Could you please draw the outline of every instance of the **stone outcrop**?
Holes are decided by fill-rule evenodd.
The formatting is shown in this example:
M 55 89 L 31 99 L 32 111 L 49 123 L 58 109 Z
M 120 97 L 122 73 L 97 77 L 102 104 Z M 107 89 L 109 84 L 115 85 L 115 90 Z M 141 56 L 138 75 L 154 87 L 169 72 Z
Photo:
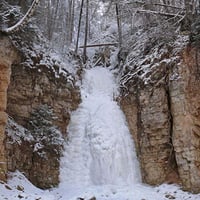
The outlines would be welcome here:
M 170 144 L 170 119 L 167 95 L 165 87 L 160 85 L 160 87 L 157 87 L 152 90 L 148 87 L 140 91 L 139 100 L 139 104 L 140 108 L 139 113 L 140 115 L 138 123 L 140 124 L 138 131 L 139 136 L 140 140 L 139 141 L 139 145 L 141 150 L 140 152 L 141 168 L 145 173 L 144 180 L 148 183 L 155 184 L 159 184 L 165 181 L 166 175 L 169 171 L 170 164 L 169 161 L 170 155 L 172 148 Z
M 79 88 L 75 86 L 74 82 L 66 76 L 62 75 L 56 77 L 54 68 L 49 67 L 45 65 L 37 66 L 36 68 L 32 68 L 18 64 L 19 65 L 12 65 L 12 70 L 11 81 L 8 90 L 8 101 L 7 112 L 17 123 L 25 127 L 29 127 L 27 125 L 30 117 L 30 113 L 35 109 L 45 104 L 49 105 L 53 110 L 56 117 L 54 123 L 60 130 L 65 138 L 66 134 L 66 130 L 70 119 L 70 112 L 76 109 L 80 102 Z M 26 176 L 32 183 L 41 188 L 49 188 L 58 185 L 59 181 L 59 171 L 60 163 L 59 165 L 62 147 L 58 145 L 45 145 L 40 151 L 34 151 L 35 141 L 27 141 L 26 138 L 21 140 L 20 142 L 12 142 L 11 138 L 8 137 L 7 144 L 8 166 L 8 170 L 13 171 L 17 169 L 25 173 Z
M 10 41 L 7 37 L 4 37 L 0 35 L 0 83 L 0 180 L 6 180 L 7 164 L 5 149 L 4 141 L 5 139 L 5 126 L 7 122 L 6 106 L 7 104 L 7 91 L 8 85 L 10 81 L 11 65 L 17 58 L 17 53 Z
M 170 73 L 173 67 L 180 62 L 180 59 L 172 54 L 170 46 L 164 46 L 160 47 L 156 47 L 145 57 L 138 63 L 143 63 L 142 65 L 134 68 L 132 72 L 133 76 L 129 77 L 131 73 L 125 74 L 122 78 L 122 85 L 126 90 L 122 91 L 121 106 L 125 114 L 132 134 L 135 142 L 138 157 L 140 162 L 142 177 L 144 182 L 152 185 L 156 185 L 165 182 L 171 183 L 172 182 L 179 182 L 176 160 L 174 155 L 174 151 L 172 138 L 173 132 L 173 123 L 170 92 L 169 89 Z M 147 65 L 149 69 L 145 71 L 143 70 Z
M 8 89 L 8 103 L 7 110 L 9 115 L 13 117 L 16 122 L 26 127 L 28 121 L 31 113 L 34 109 L 44 104 L 46 104 L 52 107 L 57 118 L 55 123 L 60 129 L 63 134 L 67 133 L 66 132 L 66 128 L 70 118 L 70 112 L 76 108 L 80 101 L 79 89 L 74 86 L 73 80 L 68 79 L 68 77 L 63 75 L 56 77 L 54 69 L 46 65 L 41 65 L 34 68 L 27 67 L 22 65 L 13 65 L 12 68 L 11 82 Z
M 6 142 L 7 162 L 8 170 L 13 172 L 17 170 L 21 171 L 32 183 L 41 188 L 45 189 L 53 187 L 58 185 L 59 181 L 59 163 L 63 148 L 63 140 L 58 143 L 54 143 L 50 142 L 44 146 L 45 143 L 37 140 L 33 137 L 33 135 L 30 131 L 19 125 L 10 118 L 9 117 L 6 129 L 7 138 Z
M 2 107 L 0 111 L 0 167 L 4 178 L 7 169 L 11 171 L 19 170 L 24 173 L 29 180 L 37 186 L 43 188 L 49 188 L 58 184 L 59 180 L 59 159 L 61 155 L 61 146 L 47 145 L 37 151 L 35 149 L 36 141 L 29 141 L 26 137 L 20 138 L 20 142 L 13 140 L 11 136 L 15 131 L 11 129 L 7 129 L 7 135 L 6 142 L 4 131 L 7 119 L 7 116 L 4 111 L 20 125 L 27 127 L 30 115 L 34 110 L 43 105 L 46 104 L 52 108 L 57 118 L 52 124 L 58 127 L 65 137 L 67 135 L 66 130 L 70 117 L 70 112 L 76 108 L 80 101 L 79 89 L 75 84 L 75 80 L 74 76 L 68 72 L 65 67 L 66 63 L 62 63 L 52 51 L 49 51 L 49 44 L 41 33 L 37 28 L 28 25 L 20 28 L 20 30 L 9 36 L 16 49 L 18 50 L 18 60 L 13 62 L 14 54 L 11 50 L 11 43 L 4 36 L 0 42 L 0 99 Z M 19 12 L 13 19 L 12 13 L 5 16 L 6 25 L 2 23 L 2 27 L 11 27 L 21 15 Z M 1 11 L 7 11 L 12 9 L 12 6 L 4 2 L 1 4 Z M 28 10 L 24 8 L 30 4 L 25 1 L 23 10 Z M 76 69 L 79 70 L 79 62 L 77 61 Z M 9 80 L 11 85 L 8 86 Z M 11 77 L 9 75 L 12 70 Z M 4 143 L 6 143 L 6 151 Z M 1 85 L 3 89 L 1 90 Z
M 160 184 L 166 181 L 171 182 L 171 177 L 176 176 L 176 164 L 173 156 L 173 148 L 171 138 L 171 119 L 169 107 L 168 96 L 168 92 L 166 88 L 164 82 L 158 86 L 153 87 L 151 86 L 147 86 L 138 88 L 135 88 L 136 93 L 131 93 L 125 97 L 121 99 L 121 106 L 126 116 L 129 126 L 131 132 L 133 136 L 136 146 L 137 153 L 140 163 L 143 181 L 148 184 L 155 185 Z M 166 68 L 161 69 L 165 70 Z
M 149 57 L 142 63 L 149 64 L 149 71 L 142 79 L 140 76 L 143 72 L 139 75 L 134 76 L 128 79 L 124 78 L 121 80 L 128 80 L 123 84 L 127 90 L 121 98 L 121 106 L 126 116 L 132 135 L 135 140 L 138 157 L 140 161 L 142 177 L 144 182 L 149 184 L 156 185 L 164 182 L 173 183 L 180 183 L 183 189 L 196 193 L 200 192 L 200 103 L 200 65 L 200 48 L 189 45 L 179 53 L 174 54 L 169 50 L 167 54 L 157 59 L 152 58 L 148 61 Z
M 10 77 L 10 67 L 2 64 L 0 64 L 0 180 L 5 180 L 5 177 L 7 169 L 6 159 L 4 142 L 5 136 L 5 126 L 7 122 L 7 115 L 5 112 L 6 108 L 7 96 L 7 88 L 9 83 Z
M 199 67 L 200 59 L 200 51 L 198 47 L 188 46 L 183 52 L 182 57 L 182 61 L 180 65 L 176 66 L 175 70 L 179 77 L 179 78 L 175 80 L 170 82 L 171 109 L 173 117 L 173 144 L 180 177 L 182 184 L 184 189 L 194 192 L 200 192 L 200 89 L 200 65 Z
M 11 142 L 9 137 L 7 141 L 6 150 L 7 148 L 8 166 L 8 170 L 13 172 L 17 170 L 21 171 L 33 184 L 43 189 L 46 189 L 57 186 L 59 182 L 59 170 L 60 164 L 59 164 L 61 153 L 60 155 L 60 150 L 58 146 L 57 145 L 53 145 L 45 146 L 42 150 L 36 151 L 34 150 L 35 142 L 22 140 L 21 141 L 20 143 L 16 142 Z

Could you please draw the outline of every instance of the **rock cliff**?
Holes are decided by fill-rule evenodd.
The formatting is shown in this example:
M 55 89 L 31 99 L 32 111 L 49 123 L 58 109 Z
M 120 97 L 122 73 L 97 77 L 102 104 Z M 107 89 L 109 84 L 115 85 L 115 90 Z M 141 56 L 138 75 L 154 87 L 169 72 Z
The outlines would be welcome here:
M 5 128 L 7 121 L 6 107 L 7 105 L 7 90 L 9 82 L 10 82 L 11 66 L 12 63 L 17 60 L 17 52 L 15 48 L 12 45 L 9 39 L 0 35 L 0 84 L 0 180 L 6 180 L 7 164 L 5 148 Z
M 141 65 L 135 66 L 131 72 L 125 73 L 121 80 L 122 89 L 121 106 L 126 116 L 132 134 L 136 144 L 137 152 L 140 162 L 143 181 L 149 184 L 156 185 L 165 182 L 180 183 L 184 189 L 195 193 L 200 192 L 200 170 L 199 166 L 200 158 L 199 152 L 200 144 L 199 136 L 200 132 L 199 126 L 200 122 L 199 116 L 200 98 L 199 85 L 200 87 L 199 68 L 198 64 L 200 55 L 199 48 L 188 45 L 179 52 L 167 45 L 162 47 L 156 47 L 152 48 L 150 54 L 143 57 L 140 61 Z M 144 69 L 148 66 L 148 70 Z
M 76 108 L 80 101 L 79 89 L 75 85 L 75 83 L 73 79 L 70 80 L 67 76 L 63 75 L 56 77 L 55 71 L 46 65 L 42 65 L 34 68 L 27 67 L 19 64 L 17 65 L 12 65 L 12 69 L 11 80 L 8 90 L 8 103 L 7 110 L 8 114 L 14 118 L 17 123 L 26 127 L 31 112 L 40 105 L 47 104 L 52 107 L 57 118 L 55 121 L 55 123 L 60 129 L 63 134 L 65 134 L 67 125 L 69 121 L 70 116 L 70 112 Z
M 2 175 L 0 179 L 5 180 L 5 175 L 7 170 L 12 171 L 21 170 L 32 183 L 41 188 L 49 188 L 55 186 L 59 183 L 59 161 L 62 151 L 62 144 L 58 143 L 48 143 L 48 136 L 46 139 L 33 137 L 33 130 L 29 130 L 28 125 L 30 121 L 31 112 L 32 113 L 43 105 L 47 105 L 52 108 L 55 115 L 52 126 L 47 131 L 63 134 L 63 139 L 66 135 L 66 130 L 70 117 L 70 112 L 78 106 L 80 99 L 79 90 L 75 83 L 76 70 L 74 65 L 72 70 L 74 74 L 68 72 L 70 61 L 66 58 L 65 63 L 61 62 L 57 52 L 50 50 L 48 42 L 37 27 L 33 24 L 22 27 L 17 32 L 6 37 L 0 36 L 1 41 L 0 54 L 0 134 L 0 172 Z M 16 19 L 20 18 L 21 14 L 16 11 L 16 17 L 6 16 L 9 26 L 14 24 Z M 3 1 L 1 6 L 1 10 L 9 10 L 13 7 Z M 16 63 L 14 61 L 13 44 L 18 51 Z M 7 122 L 7 113 L 10 118 L 8 122 L 6 131 L 7 137 L 5 141 L 5 126 Z M 9 37 L 13 45 L 7 41 Z M 52 129 L 56 127 L 55 131 Z M 38 135 L 40 134 L 38 129 Z M 37 135 L 35 130 L 35 135 Z
M 57 52 L 52 52 L 49 47 L 49 44 L 36 26 L 32 27 L 31 25 L 24 27 L 16 33 L 12 34 L 8 36 L 0 35 L 0 124 L 0 180 L 6 180 L 6 175 L 7 171 L 13 171 L 18 170 L 24 173 L 32 183 L 41 188 L 49 188 L 55 186 L 59 183 L 59 173 L 60 159 L 62 152 L 62 143 L 48 143 L 48 139 L 33 137 L 33 130 L 29 130 L 28 124 L 30 121 L 30 114 L 43 105 L 47 105 L 53 109 L 55 116 L 52 126 L 47 130 L 56 134 L 63 133 L 63 139 L 66 135 L 66 128 L 70 118 L 70 112 L 76 108 L 80 101 L 80 97 L 78 88 L 75 83 L 76 69 L 76 65 L 73 65 L 73 74 L 66 69 L 71 68 L 65 63 L 70 63 L 70 59 L 66 59 L 64 64 L 61 62 Z M 9 25 L 12 25 L 17 18 L 21 18 L 19 12 L 15 18 L 7 16 Z M 9 10 L 12 8 L 6 3 L 1 4 L 1 10 Z M 11 119 L 7 122 L 7 114 Z M 5 134 L 5 129 L 7 123 L 6 135 Z M 59 129 L 53 130 L 56 126 Z
M 36 142 L 32 136 L 30 131 L 29 131 L 16 123 L 11 119 L 9 119 L 8 124 L 6 129 L 7 137 L 6 149 L 7 155 L 7 166 L 9 171 L 13 172 L 17 170 L 21 171 L 33 184 L 41 188 L 45 189 L 53 187 L 58 185 L 59 181 L 59 162 L 62 150 L 61 146 L 55 144 L 51 144 L 43 146 L 39 146 L 39 143 Z
M 200 192 L 200 151 L 199 153 L 200 145 L 200 95 L 199 88 L 200 84 L 199 73 L 199 59 L 200 54 L 199 47 L 188 45 L 183 51 L 181 56 L 182 62 L 176 68 L 176 72 L 179 76 L 179 78 L 175 80 L 170 82 L 171 110 L 173 118 L 173 132 L 172 139 L 179 173 L 182 184 L 184 189 L 195 192 Z
M 66 130 L 70 117 L 70 112 L 76 108 L 80 102 L 80 98 L 79 91 L 72 79 L 70 79 L 66 76 L 62 75 L 56 77 L 55 69 L 44 65 L 39 66 L 36 68 L 32 68 L 19 64 L 12 65 L 12 71 L 10 84 L 8 90 L 8 99 L 7 112 L 16 122 L 24 127 L 28 128 L 28 122 L 30 119 L 30 115 L 34 110 L 43 105 L 48 105 L 53 109 L 55 116 L 54 124 L 58 127 L 63 134 L 64 138 L 66 135 Z M 13 141 L 12 137 L 8 137 L 7 144 L 7 148 L 8 170 L 13 171 L 17 169 L 24 172 L 31 182 L 41 188 L 47 188 L 55 186 L 59 183 L 59 164 L 62 148 L 59 144 L 52 145 L 46 144 L 38 151 L 35 150 L 36 145 L 36 141 L 27 141 L 26 137 L 20 139 L 20 143 L 17 141 Z M 13 129 L 17 129 L 14 125 L 7 129 L 8 132 L 13 132 Z

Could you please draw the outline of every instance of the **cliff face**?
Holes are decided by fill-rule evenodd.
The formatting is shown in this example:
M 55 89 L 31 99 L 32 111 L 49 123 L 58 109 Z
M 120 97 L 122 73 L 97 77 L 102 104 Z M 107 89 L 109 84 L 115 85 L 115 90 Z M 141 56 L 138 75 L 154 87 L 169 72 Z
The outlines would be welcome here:
M 0 180 L 5 180 L 5 176 L 7 168 L 6 163 L 5 149 L 4 145 L 5 133 L 5 126 L 7 122 L 7 114 L 5 113 L 7 98 L 7 88 L 9 83 L 10 77 L 10 67 L 2 64 L 0 64 L 0 102 Z
M 199 89 L 200 85 L 199 72 L 200 69 L 198 65 L 200 56 L 199 48 L 187 46 L 180 54 L 175 54 L 169 49 L 157 59 L 152 58 L 144 60 L 144 64 L 150 63 L 150 69 L 146 75 L 147 79 L 141 79 L 139 75 L 128 79 L 124 78 L 123 80 L 129 80 L 122 84 L 128 89 L 125 94 L 121 99 L 121 106 L 124 111 L 128 121 L 133 138 L 135 139 L 137 151 L 140 162 L 143 181 L 149 184 L 155 185 L 165 182 L 169 182 L 182 183 L 183 189 L 195 192 L 200 192 L 200 156 L 199 152 L 200 144 L 200 120 L 199 116 L 200 104 L 200 94 Z
M 170 82 L 171 109 L 172 114 L 173 118 L 173 133 L 172 138 L 178 167 L 178 171 L 183 185 L 184 189 L 189 190 L 195 192 L 200 192 L 200 151 L 199 153 L 200 145 L 200 93 L 199 89 L 200 85 L 199 71 L 200 69 L 199 65 L 200 59 L 200 52 L 198 47 L 194 47 L 188 46 L 183 52 L 182 57 L 182 61 L 179 66 L 177 66 L 176 70 L 180 77 L 180 78 L 174 81 Z
M 55 116 L 54 124 L 58 127 L 63 134 L 63 136 L 66 136 L 66 129 L 70 119 L 70 112 L 76 108 L 80 102 L 80 97 L 78 88 L 74 84 L 73 80 L 63 75 L 56 77 L 55 73 L 55 69 L 49 67 L 45 65 L 39 66 L 36 68 L 25 67 L 19 64 L 17 65 L 12 65 L 12 71 L 10 84 L 8 90 L 8 99 L 7 112 L 17 123 L 25 127 L 28 127 L 28 122 L 30 119 L 30 115 L 34 110 L 43 105 L 48 105 L 53 109 Z M 39 150 L 34 150 L 38 146 L 35 141 L 29 141 L 26 136 L 18 141 L 13 141 L 12 137 L 9 136 L 7 142 L 8 170 L 13 171 L 17 169 L 24 172 L 31 182 L 41 188 L 49 188 L 55 186 L 59 183 L 59 169 L 60 163 L 59 163 L 62 150 L 61 144 L 46 144 L 41 149 L 39 146 Z M 16 128 L 15 125 L 11 125 L 6 131 L 13 133 Z M 11 136 L 11 134 L 7 134 Z
M 79 89 L 75 84 L 75 77 L 80 66 L 79 63 L 73 60 L 73 68 L 68 66 L 70 63 L 73 55 L 66 56 L 65 63 L 62 62 L 58 53 L 50 48 L 48 42 L 41 33 L 39 29 L 29 24 L 10 36 L 12 43 L 18 51 L 18 60 L 14 62 L 12 53 L 13 48 L 6 38 L 0 36 L 1 41 L 0 54 L 0 105 L 0 137 L 0 167 L 2 175 L 1 179 L 5 178 L 6 170 L 13 171 L 18 170 L 23 172 L 32 183 L 41 188 L 49 188 L 55 186 L 59 183 L 59 161 L 62 151 L 62 143 L 55 143 L 49 144 L 48 140 L 52 135 L 46 135 L 46 139 L 33 137 L 33 130 L 29 130 L 28 126 L 31 113 L 43 106 L 47 105 L 52 108 L 56 118 L 53 122 L 53 126 L 47 130 L 60 136 L 60 132 L 66 137 L 66 130 L 70 117 L 70 112 L 76 108 L 80 101 Z M 14 22 L 21 14 L 17 12 L 15 18 L 7 16 L 9 26 L 16 23 Z M 1 9 L 6 11 L 12 9 L 12 5 L 2 3 Z M 6 132 L 6 141 L 4 131 L 7 120 L 7 113 L 11 118 L 8 122 Z M 57 125 L 58 129 L 53 130 Z M 67 71 L 71 69 L 71 73 Z M 37 135 L 37 130 L 34 134 Z
M 46 189 L 57 186 L 59 182 L 59 168 L 60 164 L 59 164 L 61 153 L 60 147 L 57 145 L 48 145 L 42 148 L 43 149 L 36 150 L 36 141 L 30 141 L 21 138 L 17 141 L 13 141 L 11 138 L 13 137 L 8 137 L 6 146 L 8 170 L 14 172 L 17 170 L 21 171 L 34 185 L 43 189 Z M 9 131 L 16 130 L 18 126 L 13 125 Z
M 45 65 L 38 66 L 35 68 L 26 67 L 19 64 L 17 65 L 13 65 L 12 68 L 11 81 L 8 90 L 8 104 L 7 108 L 8 114 L 14 118 L 17 123 L 26 127 L 31 113 L 34 109 L 42 105 L 46 104 L 52 107 L 57 118 L 55 121 L 55 123 L 60 129 L 63 134 L 66 134 L 66 128 L 69 121 L 70 116 L 70 112 L 76 108 L 80 101 L 79 89 L 76 87 L 73 78 L 71 81 L 67 76 L 61 75 L 56 77 L 54 69 Z
M 6 110 L 7 100 L 7 91 L 8 85 L 10 81 L 11 65 L 17 58 L 17 54 L 16 51 L 7 37 L 4 37 L 0 35 L 0 83 L 0 180 L 6 180 L 7 164 L 4 141 L 5 139 L 5 126 L 7 122 L 7 115 L 5 111 Z
M 170 117 L 168 109 L 167 94 L 163 85 L 158 88 L 146 88 L 140 91 L 137 98 L 132 98 L 131 95 L 126 97 L 122 102 L 122 107 L 124 111 L 127 116 L 128 122 L 131 128 L 131 132 L 133 133 L 133 137 L 135 138 L 137 150 L 140 161 L 143 178 L 143 180 L 147 183 L 155 185 L 164 182 L 167 174 L 170 173 L 171 169 L 170 157 L 172 153 L 173 148 L 170 142 Z M 134 112 L 134 118 L 132 115 Z M 127 103 L 129 104 L 127 108 Z M 132 120 L 134 122 L 132 125 Z
M 127 118 L 129 126 L 135 142 L 140 163 L 143 181 L 149 184 L 153 184 L 154 185 L 163 183 L 170 174 L 170 173 L 174 172 L 172 165 L 175 164 L 175 160 L 173 160 L 173 147 L 171 143 L 171 126 L 172 126 L 168 93 L 166 80 L 165 73 L 167 73 L 167 64 L 163 64 L 159 69 L 158 73 L 162 76 L 163 80 L 159 76 L 160 81 L 158 85 L 154 84 L 150 84 L 144 85 L 140 80 L 136 80 L 136 85 L 130 83 L 129 87 L 131 91 L 134 91 L 134 93 L 130 93 L 126 96 L 121 99 L 121 106 Z

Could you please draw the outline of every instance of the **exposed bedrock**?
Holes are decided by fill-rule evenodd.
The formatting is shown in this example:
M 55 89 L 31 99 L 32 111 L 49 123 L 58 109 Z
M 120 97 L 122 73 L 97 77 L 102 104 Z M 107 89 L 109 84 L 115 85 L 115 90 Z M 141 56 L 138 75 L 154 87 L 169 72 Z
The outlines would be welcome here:
M 70 112 L 76 108 L 80 102 L 79 88 L 73 85 L 75 84 L 65 75 L 56 76 L 53 68 L 46 65 L 37 66 L 36 68 L 27 67 L 20 64 L 12 65 L 12 71 L 10 84 L 8 90 L 8 99 L 7 112 L 17 123 L 29 129 L 27 125 L 30 118 L 30 114 L 36 109 L 43 105 L 47 105 L 51 107 L 55 115 L 54 125 L 58 127 L 64 136 L 66 136 L 66 131 L 70 118 Z M 9 136 L 7 140 L 7 148 L 8 170 L 11 171 L 19 170 L 25 174 L 26 176 L 32 183 L 41 188 L 49 188 L 58 185 L 59 181 L 59 173 L 60 159 L 62 148 L 59 144 L 46 144 L 36 149 L 37 145 L 37 141 L 28 140 L 28 135 L 20 139 L 20 142 L 14 141 L 12 135 L 8 133 Z M 16 125 L 9 124 L 8 132 L 15 133 L 18 126 Z M 19 133 L 17 133 L 23 135 L 25 134 Z
M 138 157 L 140 161 L 142 176 L 145 183 L 156 185 L 164 182 L 173 183 L 180 183 L 184 189 L 195 193 L 200 192 L 200 89 L 200 65 L 200 50 L 196 47 L 187 46 L 181 53 L 174 55 L 169 52 L 166 56 L 156 60 L 151 58 L 150 70 L 148 74 L 148 80 L 135 75 L 122 84 L 127 89 L 122 91 L 121 106 L 127 118 L 130 130 L 135 140 Z M 122 81 L 127 79 L 123 77 Z
M 200 65 L 199 67 L 200 59 L 200 52 L 199 48 L 195 47 L 188 46 L 183 52 L 182 57 L 182 62 L 177 67 L 177 72 L 181 78 L 170 82 L 170 88 L 171 104 L 173 119 L 173 144 L 175 152 L 179 175 L 184 189 L 194 192 L 200 192 L 200 89 Z
M 80 101 L 79 89 L 75 86 L 72 80 L 68 79 L 68 77 L 63 75 L 56 77 L 55 72 L 52 66 L 44 65 L 39 66 L 32 68 L 18 64 L 16 65 L 12 65 L 12 69 L 11 80 L 8 90 L 8 103 L 7 110 L 9 115 L 13 117 L 16 122 L 26 127 L 28 121 L 31 113 L 35 109 L 42 105 L 46 104 L 53 108 L 55 114 L 57 118 L 55 121 L 55 125 L 59 127 L 62 133 L 65 134 L 66 130 L 70 117 L 70 112 L 76 108 Z
M 15 48 L 12 45 L 8 37 L 3 37 L 5 36 L 0 35 L 0 83 L 0 180 L 6 181 L 7 165 L 7 164 L 5 148 L 5 128 L 7 121 L 6 107 L 7 105 L 7 90 L 10 80 L 11 68 L 11 64 L 15 61 L 17 60 L 17 52 Z

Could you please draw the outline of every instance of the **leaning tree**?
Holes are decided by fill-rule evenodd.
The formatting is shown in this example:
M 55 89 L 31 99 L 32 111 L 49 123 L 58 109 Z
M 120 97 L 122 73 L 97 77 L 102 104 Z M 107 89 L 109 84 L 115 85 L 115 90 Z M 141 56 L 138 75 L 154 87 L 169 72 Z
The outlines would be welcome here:
M 0 32 L 8 34 L 12 33 L 17 31 L 26 24 L 27 24 L 27 23 L 32 16 L 36 8 L 40 1 L 41 0 L 33 0 L 32 4 L 31 6 L 23 17 L 14 25 L 10 27 L 6 28 L 2 28 L 0 31 Z

